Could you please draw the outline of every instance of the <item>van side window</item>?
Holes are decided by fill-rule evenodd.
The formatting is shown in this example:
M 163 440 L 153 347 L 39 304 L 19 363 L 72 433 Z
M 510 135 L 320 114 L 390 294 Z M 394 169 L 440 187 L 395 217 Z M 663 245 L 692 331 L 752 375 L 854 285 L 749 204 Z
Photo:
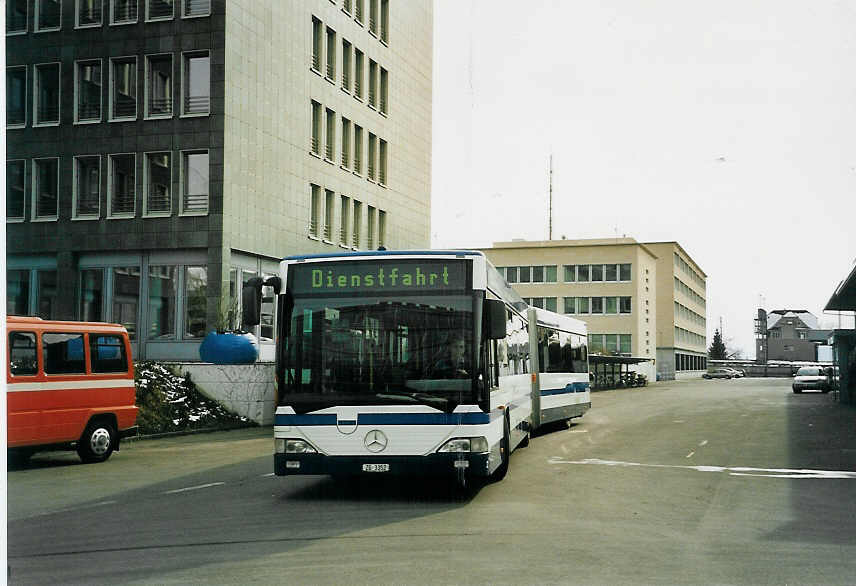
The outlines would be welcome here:
M 10 332 L 9 337 L 10 360 L 9 371 L 14 376 L 24 376 L 37 374 L 38 369 L 37 358 L 36 337 L 35 333 L 25 332 Z
M 98 335 L 89 333 L 90 346 L 91 372 L 99 373 L 128 372 L 128 365 L 123 340 L 120 336 L 104 335 Z
M 85 374 L 84 345 L 83 334 L 61 333 L 43 333 L 42 342 L 44 361 L 44 370 L 46 374 Z

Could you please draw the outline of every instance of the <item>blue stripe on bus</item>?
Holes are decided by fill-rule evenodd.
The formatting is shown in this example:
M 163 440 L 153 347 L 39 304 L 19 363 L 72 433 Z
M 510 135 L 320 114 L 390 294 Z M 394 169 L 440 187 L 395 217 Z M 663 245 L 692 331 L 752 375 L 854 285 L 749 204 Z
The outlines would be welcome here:
M 556 389 L 546 389 L 541 391 L 541 396 L 545 396 L 580 392 L 584 392 L 590 390 L 590 384 L 586 382 L 575 382 L 573 383 L 568 383 L 564 388 Z
M 410 255 L 433 256 L 441 255 L 445 256 L 458 255 L 466 255 L 485 256 L 481 251 L 461 250 L 414 250 L 402 251 L 386 250 L 384 251 L 363 251 L 347 253 L 327 253 L 304 255 L 296 255 L 285 257 L 284 260 L 307 260 L 342 257 L 340 258 L 372 256 L 395 256 Z
M 448 425 L 471 424 L 485 424 L 490 422 L 490 414 L 479 412 L 466 413 L 381 413 L 359 414 L 358 421 L 350 420 L 337 421 L 339 425 Z M 337 425 L 336 414 L 304 415 L 278 414 L 275 418 L 274 425 L 309 426 L 330 426 Z

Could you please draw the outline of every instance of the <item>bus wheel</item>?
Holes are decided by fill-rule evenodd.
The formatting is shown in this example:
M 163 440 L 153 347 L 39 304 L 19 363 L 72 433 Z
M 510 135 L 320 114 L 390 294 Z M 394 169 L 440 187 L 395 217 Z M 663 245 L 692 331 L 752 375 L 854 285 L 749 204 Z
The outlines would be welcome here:
M 500 445 L 500 449 L 501 463 L 491 476 L 494 481 L 502 480 L 506 475 L 508 471 L 510 454 L 510 425 L 508 419 L 508 415 L 504 419 L 504 433 Z
M 90 422 L 85 430 L 78 444 L 77 451 L 79 456 L 84 463 L 94 463 L 106 461 L 114 451 L 116 434 L 112 424 L 103 420 Z

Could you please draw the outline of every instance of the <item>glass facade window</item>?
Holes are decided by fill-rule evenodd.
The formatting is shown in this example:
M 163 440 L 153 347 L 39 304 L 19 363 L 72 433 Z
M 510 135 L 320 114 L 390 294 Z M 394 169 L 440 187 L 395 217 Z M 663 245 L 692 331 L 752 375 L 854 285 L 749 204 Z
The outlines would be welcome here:
M 363 130 L 360 126 L 355 124 L 354 127 L 354 157 L 353 172 L 358 175 L 362 173 L 363 132 Z
M 25 316 L 29 314 L 30 286 L 30 270 L 6 270 L 6 311 L 7 315 Z
M 145 189 L 146 193 L 145 208 L 145 214 L 155 214 L 168 215 L 171 210 L 171 196 L 172 176 L 171 153 L 167 152 L 146 153 L 146 184 Z
M 118 216 L 131 217 L 135 215 L 136 193 L 136 159 L 134 154 L 109 155 L 110 179 L 110 217 Z
M 557 265 L 549 265 L 545 267 L 546 274 L 545 277 L 546 282 L 553 283 L 557 282 Z
M 362 101 L 363 95 L 363 82 L 364 76 L 363 72 L 364 66 L 364 55 L 362 51 L 355 49 L 355 60 L 354 83 L 354 96 Z
M 591 297 L 591 314 L 603 314 L 603 297 Z
M 149 266 L 148 283 L 149 288 L 148 305 L 149 322 L 147 335 L 147 339 L 176 339 L 175 325 L 177 293 L 177 271 L 175 266 L 153 266 Z
M 614 314 L 618 313 L 618 297 L 605 297 L 605 313 L 610 314 Z
M 313 39 L 312 44 L 311 67 L 315 72 L 320 72 L 321 68 L 322 44 L 322 25 L 320 20 L 313 16 L 312 19 L 312 31 Z
M 563 297 L 563 312 L 567 314 L 576 314 L 576 297 Z
M 369 63 L 368 100 L 369 106 L 373 108 L 377 108 L 377 96 L 378 74 L 378 65 L 375 61 L 370 59 Z
M 61 0 L 36 0 L 35 4 L 36 10 L 36 24 L 35 31 L 42 31 L 59 30 L 61 26 Z
M 185 325 L 184 338 L 201 338 L 205 336 L 207 328 L 206 314 L 207 310 L 207 284 L 208 280 L 206 267 L 188 266 L 185 270 L 184 288 L 185 310 Z
M 105 319 L 104 312 L 104 269 L 85 269 L 80 272 L 81 291 L 80 292 L 80 309 L 79 313 L 81 321 L 102 321 Z
M 342 42 L 342 88 L 349 92 L 351 91 L 351 64 L 352 46 L 348 41 L 343 39 Z
M 352 246 L 357 249 L 360 246 L 362 218 L 362 204 L 360 201 L 354 200 L 353 205 L 353 218 L 352 241 Z
M 367 206 L 367 250 L 375 250 L 375 232 L 376 212 L 376 208 L 372 206 Z
M 183 152 L 182 213 L 203 214 L 208 213 L 209 199 L 209 155 L 207 151 Z
M 174 18 L 174 0 L 147 0 L 147 12 L 146 16 L 147 20 L 166 20 Z
M 340 226 L 339 243 L 343 246 L 348 246 L 349 240 L 350 207 L 350 198 L 343 195 L 340 198 Z
M 557 297 L 546 297 L 545 300 L 545 307 L 548 311 L 557 312 Z
M 111 24 L 125 24 L 137 22 L 138 8 L 138 0 L 109 0 L 111 4 Z
M 603 344 L 603 334 L 588 334 L 588 349 L 590 353 L 602 354 L 604 349 Z
M 330 109 L 325 109 L 326 119 L 326 134 L 325 157 L 328 161 L 333 161 L 335 149 L 335 140 L 336 118 L 335 112 Z
M 34 206 L 36 219 L 56 219 L 58 212 L 58 201 L 59 159 L 55 158 L 34 160 Z
M 379 95 L 380 99 L 379 110 L 382 114 L 386 114 L 388 110 L 388 89 L 389 85 L 388 78 L 388 71 L 382 67 L 380 70 L 380 93 Z
M 101 117 L 102 82 L 101 60 L 77 62 L 76 75 L 76 118 L 77 122 L 92 121 L 100 121 Z
M 320 214 L 321 204 L 320 187 L 310 183 L 310 208 L 309 231 L 310 236 L 316 237 L 316 238 L 320 236 Z
M 182 0 L 182 16 L 186 18 L 206 16 L 210 15 L 211 11 L 211 0 Z
M 619 264 L 619 280 L 625 282 L 631 281 L 631 263 Z
M 336 34 L 333 29 L 327 28 L 326 31 L 326 52 L 327 56 L 326 65 L 326 78 L 332 81 L 335 79 L 336 51 Z
M 141 271 L 139 266 L 128 266 L 126 267 L 113 267 L 112 321 L 123 325 L 127 330 L 131 340 L 137 340 L 137 329 L 139 310 L 139 303 L 141 280 Z
M 11 127 L 22 126 L 26 124 L 26 89 L 27 71 L 25 66 L 15 66 L 6 68 L 6 123 L 7 127 Z
M 518 283 L 518 276 L 519 272 L 517 266 L 506 267 L 506 279 L 509 284 Z
M 81 218 L 85 217 L 98 218 L 100 210 L 100 155 L 80 156 L 74 158 L 74 183 L 75 189 L 74 196 L 75 202 L 74 217 Z
M 380 185 L 387 185 L 387 171 L 388 149 L 386 140 L 380 139 L 379 142 L 379 174 L 378 181 Z
M 36 86 L 34 91 L 36 104 L 34 124 L 58 124 L 60 120 L 60 63 L 55 63 L 35 65 L 35 78 Z
M 564 282 L 576 282 L 576 265 L 564 265 Z
M 604 265 L 605 269 L 604 280 L 609 282 L 613 282 L 618 280 L 618 276 L 617 265 L 612 264 Z
M 43 319 L 49 320 L 54 319 L 58 319 L 59 315 L 57 309 L 57 270 L 37 270 L 38 294 L 38 308 L 37 315 Z
M 6 216 L 7 220 L 23 220 L 25 216 L 26 187 L 25 176 L 26 161 L 22 160 L 6 161 Z
M 376 180 L 377 164 L 376 165 L 377 155 L 377 137 L 372 133 L 368 133 L 368 152 L 367 175 L 368 179 L 372 180 Z
M 386 44 L 389 42 L 389 0 L 380 0 L 380 37 L 382 42 Z
M 311 121 L 312 125 L 311 130 L 311 152 L 316 155 L 320 155 L 321 131 L 321 105 L 317 102 L 311 100 Z
M 590 305 L 588 297 L 579 297 L 577 299 L 578 313 L 583 314 L 588 314 L 590 311 Z
M 613 355 L 618 353 L 618 334 L 605 334 L 605 350 L 607 354 L 613 354 Z
M 620 313 L 627 314 L 631 313 L 631 297 L 627 296 L 623 296 L 619 298 Z
M 631 334 L 619 334 L 619 352 L 622 354 L 631 354 Z
M 604 265 L 596 264 L 598 265 L 591 265 L 591 282 L 602 282 L 603 278 L 604 270 L 603 272 Z
M 28 4 L 29 0 L 6 0 L 6 34 L 23 33 L 27 31 L 28 9 Z
M 102 23 L 102 10 L 103 0 L 76 0 L 77 7 L 76 16 L 76 27 L 83 27 L 100 26 Z
M 146 79 L 147 86 L 146 115 L 152 117 L 168 117 L 172 115 L 172 55 L 147 56 L 146 61 L 147 74 Z
M 532 266 L 532 283 L 544 283 L 544 266 Z
M 208 51 L 201 53 L 185 54 L 183 64 L 183 115 L 207 115 L 210 111 L 210 56 Z
M 577 265 L 577 280 L 580 282 L 590 282 L 590 265 Z
M 135 57 L 111 59 L 111 119 L 135 119 L 137 110 L 137 66 Z
M 378 246 L 386 246 L 386 212 L 382 210 L 379 210 L 378 215 Z
M 520 283 L 527 283 L 531 282 L 531 266 L 519 266 L 518 269 L 518 277 Z
M 325 241 L 332 243 L 334 224 L 334 218 L 335 212 L 334 208 L 335 196 L 334 192 L 330 190 L 325 190 L 324 224 L 323 228 Z

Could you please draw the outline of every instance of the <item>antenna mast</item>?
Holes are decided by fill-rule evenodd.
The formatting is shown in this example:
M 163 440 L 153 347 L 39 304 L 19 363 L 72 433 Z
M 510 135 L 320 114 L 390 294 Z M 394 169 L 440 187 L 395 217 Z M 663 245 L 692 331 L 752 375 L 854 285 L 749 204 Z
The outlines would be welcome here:
M 549 179 L 549 206 L 548 229 L 548 240 L 552 240 L 552 172 L 553 174 L 552 165 L 552 152 L 550 156 Z

